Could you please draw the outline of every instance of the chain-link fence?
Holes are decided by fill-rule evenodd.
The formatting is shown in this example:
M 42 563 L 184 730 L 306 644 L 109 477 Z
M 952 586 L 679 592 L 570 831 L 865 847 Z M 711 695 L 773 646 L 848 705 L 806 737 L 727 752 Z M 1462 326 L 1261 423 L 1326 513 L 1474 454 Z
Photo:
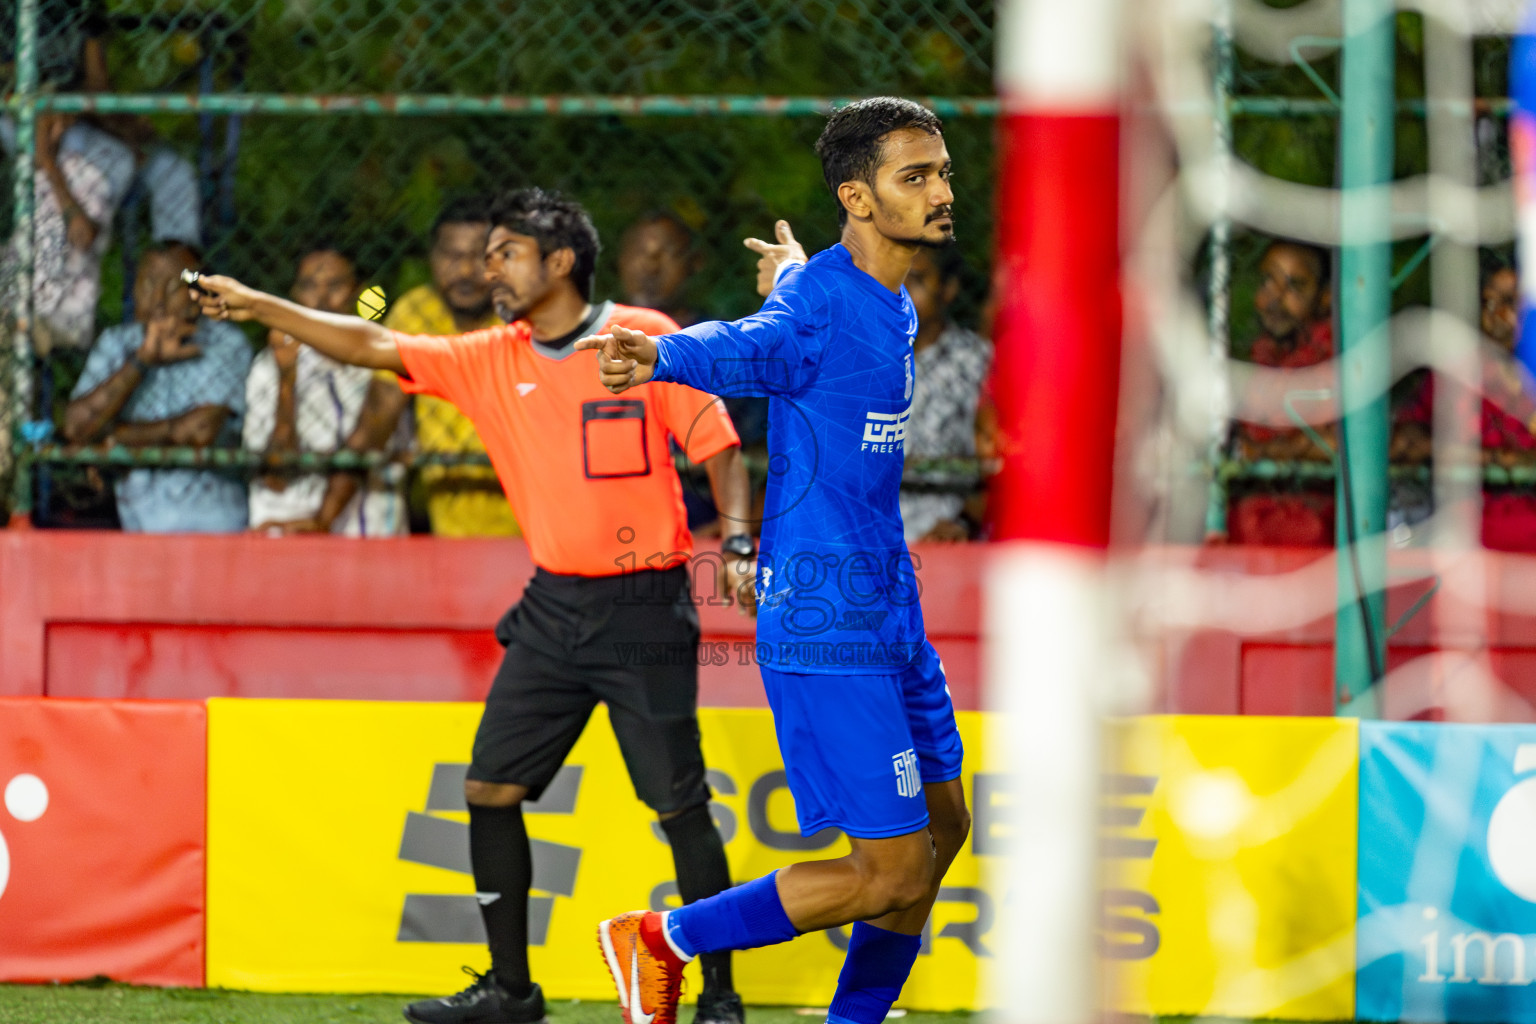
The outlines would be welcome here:
M 1212 8 L 1249 17 L 1247 32 L 1219 29 L 1211 55 L 1215 108 L 1226 116 L 1220 147 L 1241 171 L 1234 192 L 1271 187 L 1265 202 L 1214 213 L 1195 269 L 1217 362 L 1295 371 L 1333 358 L 1341 292 L 1339 232 L 1325 238 L 1304 215 L 1277 216 L 1275 210 L 1297 210 L 1295 184 L 1319 190 L 1339 187 L 1348 146 L 1340 134 L 1344 87 L 1341 37 L 1310 33 L 1327 20 L 1269 38 L 1256 30 L 1255 11 L 1283 19 L 1295 4 L 1272 0 L 1260 5 L 1215 1 Z M 1453 230 L 1421 212 L 1429 201 L 1419 196 L 1399 201 L 1385 290 L 1395 323 L 1396 360 L 1406 360 L 1415 309 L 1454 308 L 1461 318 L 1507 349 L 1514 310 L 1513 212 L 1510 204 L 1509 69 L 1512 18 L 1492 16 L 1497 4 L 1467 4 L 1483 12 L 1477 29 L 1452 38 L 1457 94 L 1448 98 L 1443 74 L 1436 88 L 1431 64 L 1435 32 L 1446 33 L 1431 13 L 1398 10 L 1386 75 L 1393 86 L 1390 177 L 1402 195 L 1427 178 L 1459 181 L 1496 215 L 1484 217 L 1480 249 L 1468 249 L 1466 279 L 1436 271 L 1437 261 L 1454 252 L 1470 232 Z M 1212 482 L 1201 513 L 1187 505 L 1170 537 L 1187 542 L 1215 535 L 1250 543 L 1328 546 L 1334 539 L 1334 497 L 1340 457 L 1328 439 L 1312 444 L 1297 427 L 1259 428 L 1236 422 L 1219 425 L 1202 467 Z M 1389 507 L 1394 542 L 1408 544 L 1437 504 L 1428 438 L 1431 403 L 1428 369 L 1398 372 L 1390 394 Z M 1529 397 L 1492 389 L 1483 449 L 1485 497 L 1495 503 L 1510 495 L 1528 503 L 1536 476 L 1532 436 L 1518 424 Z M 1291 243 L 1291 256 L 1313 252 L 1320 258 L 1311 307 L 1303 317 L 1316 337 L 1280 336 L 1284 323 L 1266 322 L 1261 307 L 1276 305 L 1274 291 L 1265 297 L 1265 259 L 1276 243 Z M 1337 386 L 1315 379 L 1294 386 L 1292 419 L 1300 422 L 1319 406 L 1312 388 Z M 1437 164 L 1430 126 L 1436 116 L 1455 122 L 1441 137 L 1438 159 L 1452 152 L 1451 172 Z M 1492 423 L 1492 406 L 1509 409 L 1510 424 Z M 1519 541 L 1527 551 L 1536 534 Z
M 177 264 L 177 240 L 197 247 L 204 266 L 282 294 L 292 289 L 301 257 L 325 248 L 353 261 L 358 285 L 378 285 L 397 314 L 405 297 L 433 287 L 430 233 L 439 212 L 457 197 L 528 185 L 561 189 L 587 206 L 603 240 L 595 294 L 622 301 L 638 298 L 618 271 L 621 242 L 631 224 L 661 216 L 685 280 L 659 299 L 696 318 L 735 318 L 755 309 L 754 260 L 740 239 L 771 234 L 774 219 L 787 218 L 812 252 L 835 242 L 836 218 L 811 146 L 834 97 L 892 93 L 924 98 L 946 118 L 946 138 L 957 168 L 956 210 L 965 265 L 953 316 L 973 323 L 985 298 L 990 231 L 992 0 L 878 4 L 799 0 L 741 3 L 515 0 L 452 4 L 407 0 L 312 0 L 306 3 L 197 0 L 0 0 L 0 84 L 9 94 L 3 130 L 9 202 L 0 225 L 12 240 L 0 282 L 7 315 L 4 380 L 17 463 L 4 467 L 15 509 L 46 523 L 113 524 L 112 494 L 137 479 L 161 500 L 187 501 L 190 490 L 159 493 L 171 471 L 125 468 L 177 466 L 181 487 L 225 496 L 266 476 L 279 488 L 297 472 L 394 461 L 411 472 L 378 475 L 369 486 L 407 492 L 419 526 L 434 494 L 495 490 L 482 463 L 479 446 L 454 412 L 426 402 L 405 409 L 392 443 L 333 457 L 369 395 L 367 375 L 304 371 L 294 440 L 274 444 L 271 430 L 277 397 L 263 333 L 248 331 L 243 362 L 229 335 L 204 326 L 190 344 L 230 353 L 217 364 L 249 386 L 195 370 L 198 360 L 138 370 L 147 329 L 163 302 L 152 263 Z M 224 421 L 200 432 L 185 419 L 196 407 L 228 401 Z M 128 389 L 126 401 L 103 401 L 102 387 Z M 31 249 L 21 244 L 20 222 L 33 220 Z

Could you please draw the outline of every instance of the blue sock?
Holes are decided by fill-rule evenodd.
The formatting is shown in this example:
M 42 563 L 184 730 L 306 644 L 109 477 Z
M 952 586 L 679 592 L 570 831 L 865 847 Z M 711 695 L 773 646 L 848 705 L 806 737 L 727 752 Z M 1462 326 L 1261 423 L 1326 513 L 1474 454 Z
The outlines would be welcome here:
M 852 925 L 852 934 L 836 992 L 829 1009 L 828 1020 L 831 1024 L 882 1024 L 899 994 L 912 969 L 921 946 L 921 937 L 888 931 L 863 922 Z
M 799 934 L 786 915 L 776 890 L 775 873 L 668 912 L 666 919 L 666 934 L 675 947 L 688 956 L 719 951 L 748 949 L 788 941 Z

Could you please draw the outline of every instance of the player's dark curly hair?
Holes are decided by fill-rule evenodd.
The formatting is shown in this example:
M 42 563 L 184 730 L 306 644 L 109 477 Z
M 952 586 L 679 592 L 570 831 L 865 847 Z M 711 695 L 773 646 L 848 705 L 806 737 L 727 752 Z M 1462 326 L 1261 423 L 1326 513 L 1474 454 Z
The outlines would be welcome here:
M 575 257 L 569 277 L 583 300 L 591 299 L 596 262 L 600 247 L 598 234 L 589 216 L 580 204 L 556 192 L 532 187 L 504 193 L 497 197 L 490 208 L 490 224 L 515 233 L 535 238 L 542 257 L 568 247 Z
M 873 186 L 875 172 L 882 161 L 883 139 L 892 132 L 905 129 L 916 129 L 932 134 L 942 133 L 942 122 L 933 112 L 912 101 L 896 97 L 882 96 L 859 100 L 834 111 L 814 147 L 822 162 L 825 181 L 837 205 L 840 226 L 847 224 L 847 211 L 837 196 L 838 187 L 846 181 L 863 181 Z

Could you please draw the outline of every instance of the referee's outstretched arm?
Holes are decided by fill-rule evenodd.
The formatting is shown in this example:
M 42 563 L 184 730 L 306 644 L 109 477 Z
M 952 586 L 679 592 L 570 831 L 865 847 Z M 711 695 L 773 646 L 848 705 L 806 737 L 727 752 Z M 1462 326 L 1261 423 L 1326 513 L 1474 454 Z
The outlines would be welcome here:
M 253 320 L 286 333 L 338 362 L 375 369 L 386 369 L 402 375 L 408 375 L 391 332 L 379 324 L 357 317 L 323 312 L 307 308 L 277 296 L 250 288 L 228 276 L 203 274 L 191 290 L 193 299 L 200 303 L 202 314 L 213 319 L 241 321 Z

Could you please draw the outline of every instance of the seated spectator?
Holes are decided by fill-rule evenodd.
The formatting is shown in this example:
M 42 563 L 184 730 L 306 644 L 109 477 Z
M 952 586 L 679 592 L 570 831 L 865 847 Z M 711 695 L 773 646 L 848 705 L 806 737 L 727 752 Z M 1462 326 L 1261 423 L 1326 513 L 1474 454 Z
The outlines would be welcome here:
M 905 282 L 918 318 L 918 330 L 914 340 L 910 413 L 906 424 L 905 447 L 907 461 L 948 458 L 967 459 L 977 456 L 978 398 L 992 361 L 992 345 L 986 339 L 949 319 L 947 313 L 959 290 L 962 256 L 951 248 L 918 250 Z M 899 498 L 907 541 L 963 541 L 973 538 L 982 517 L 972 508 L 968 514 L 965 495 L 904 487 Z
M 64 434 L 70 443 L 136 447 L 238 445 L 245 402 L 245 382 L 251 362 L 250 348 L 242 332 L 231 324 L 202 319 L 179 275 L 183 270 L 200 268 L 199 256 L 186 245 L 172 243 L 144 253 L 135 282 L 135 322 L 107 328 L 93 345 L 65 413 Z M 231 532 L 243 529 L 247 521 L 246 486 L 237 476 L 200 469 L 133 469 L 114 485 L 123 529 L 136 532 Z
M 340 451 L 355 427 L 373 374 L 367 369 L 339 364 L 277 330 L 268 333 L 268 347 L 256 356 L 246 383 L 245 448 L 270 454 Z M 253 529 L 282 534 L 331 532 L 351 536 L 391 536 L 408 532 L 403 500 L 380 473 L 372 473 L 365 493 L 352 493 L 346 504 L 334 508 L 325 503 L 328 475 L 272 472 L 250 482 L 249 520 Z M 353 314 L 361 291 L 353 260 L 333 247 L 319 247 L 301 258 L 290 297 L 302 306 L 340 314 Z
M 491 307 L 490 288 L 485 278 L 484 247 L 489 228 L 488 201 L 483 197 L 463 197 L 447 204 L 432 226 L 429 259 L 432 282 L 408 291 L 391 307 L 383 321 L 386 326 L 405 333 L 448 335 L 502 324 Z M 488 466 L 425 466 L 420 472 L 432 534 L 449 537 L 521 536 L 518 523 L 493 470 Z M 484 453 L 485 448 L 469 419 L 452 404 L 432 396 L 419 395 L 415 397 L 416 441 L 421 452 Z M 355 451 L 381 450 L 393 435 L 409 402 L 393 374 L 381 370 L 373 378 L 357 424 L 346 446 Z M 326 504 L 343 504 L 357 478 L 338 475 L 333 477 Z
M 1291 369 L 1311 366 L 1332 359 L 1334 352 L 1328 253 L 1318 248 L 1286 240 L 1275 240 L 1265 249 L 1259 265 L 1260 284 L 1253 301 L 1263 333 L 1252 345 L 1251 361 L 1262 366 Z M 1283 491 L 1270 486 L 1234 487 L 1229 512 L 1228 535 L 1233 543 L 1312 547 L 1333 545 L 1335 504 L 1332 482 L 1317 485 L 1298 485 Z M 1249 461 L 1265 459 L 1283 462 L 1331 459 L 1331 453 L 1318 447 L 1304 431 L 1242 423 L 1234 431 L 1233 445 L 1240 456 Z M 1332 437 L 1333 425 L 1316 428 L 1325 439 Z
M 1536 437 L 1531 430 L 1536 421 L 1536 397 L 1529 393 L 1515 362 L 1485 351 L 1483 362 L 1483 397 L 1480 404 L 1479 429 L 1483 463 L 1505 467 L 1536 466 Z M 1536 551 L 1536 495 L 1525 489 L 1485 488 L 1482 505 L 1482 544 L 1491 549 L 1521 552 Z M 1491 258 L 1484 267 L 1480 324 L 1483 335 L 1504 354 L 1512 356 L 1518 339 L 1520 294 L 1517 271 L 1510 265 Z M 1394 461 L 1428 463 L 1432 457 L 1432 433 L 1435 390 L 1433 373 L 1421 370 L 1410 379 L 1408 399 L 1395 411 L 1391 453 Z

